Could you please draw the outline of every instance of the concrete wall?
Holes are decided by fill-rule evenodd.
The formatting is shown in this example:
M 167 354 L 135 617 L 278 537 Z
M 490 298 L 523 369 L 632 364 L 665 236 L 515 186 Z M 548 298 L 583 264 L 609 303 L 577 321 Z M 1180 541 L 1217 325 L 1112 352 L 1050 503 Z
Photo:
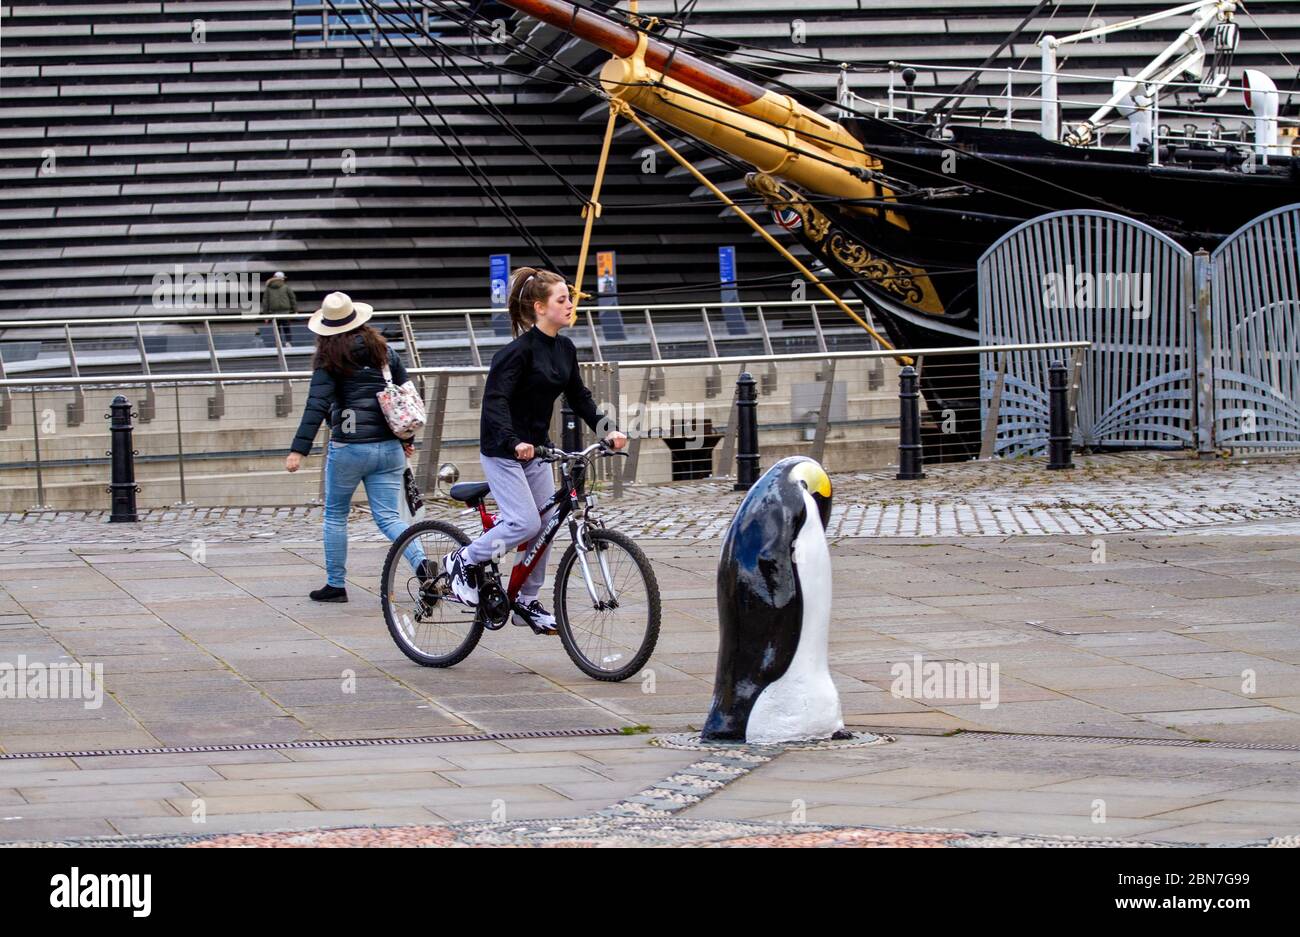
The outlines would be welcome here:
M 213 384 L 158 387 L 151 421 L 134 420 L 133 441 L 139 507 L 164 507 L 181 501 L 181 473 L 185 481 L 185 501 L 204 506 L 306 504 L 318 496 L 322 458 L 318 451 L 293 476 L 283 470 L 283 461 L 299 423 L 306 395 L 306 382 L 291 383 L 292 405 L 284 415 L 276 414 L 276 398 L 284 389 L 280 382 L 227 383 L 224 388 L 224 415 L 208 417 L 217 393 Z M 70 426 L 68 409 L 77 399 L 70 389 L 48 389 L 37 392 L 34 415 L 30 393 L 12 393 L 8 426 L 0 430 L 0 511 L 25 511 L 40 503 L 59 509 L 96 509 L 108 506 L 110 430 L 107 416 L 111 400 L 121 392 L 138 412 L 148 405 L 143 387 L 92 387 L 84 391 L 84 419 Z M 893 362 L 840 361 L 835 377 L 845 419 L 830 425 L 824 461 L 832 472 L 884 467 L 896 459 L 897 370 Z M 717 395 L 706 395 L 707 367 L 664 367 L 663 394 L 643 411 L 635 484 L 671 481 L 671 455 L 661 436 L 672 432 L 668 421 L 681 415 L 710 420 L 719 433 L 728 425 L 736 376 L 740 363 L 725 365 Z M 766 365 L 750 367 L 761 388 L 758 410 L 763 465 L 790 454 L 812 454 L 806 437 L 814 425 L 791 411 L 796 385 L 815 384 L 820 362 L 782 363 L 773 386 L 765 385 Z M 414 463 L 418 469 L 425 457 L 458 465 L 463 481 L 482 478 L 477 449 L 479 414 L 474 377 L 457 375 L 450 382 L 436 457 L 423 434 Z M 645 369 L 624 368 L 620 380 L 621 403 L 609 407 L 625 426 L 642 399 Z M 599 402 L 611 403 L 609 383 L 592 378 L 593 391 Z M 735 465 L 721 465 L 722 442 L 712 455 L 716 474 L 732 474 Z M 37 492 L 37 442 L 43 495 Z M 177 424 L 178 404 L 180 417 L 179 459 Z

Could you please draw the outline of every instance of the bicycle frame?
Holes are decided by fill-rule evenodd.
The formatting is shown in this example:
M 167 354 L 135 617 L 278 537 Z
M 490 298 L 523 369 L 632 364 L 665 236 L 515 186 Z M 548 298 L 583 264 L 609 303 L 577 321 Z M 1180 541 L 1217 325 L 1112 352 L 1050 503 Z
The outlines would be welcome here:
M 515 563 L 506 592 L 509 602 L 515 603 L 524 582 L 538 564 L 555 537 L 562 523 L 581 508 L 585 478 L 573 479 L 567 467 L 561 464 L 561 486 L 539 510 L 539 517 L 543 517 L 555 507 L 555 512 L 545 526 L 530 550 L 527 542 L 518 545 L 515 552 L 523 554 Z M 484 502 L 480 501 L 477 506 L 483 531 L 487 532 L 496 526 L 496 517 L 488 513 Z M 573 533 L 576 542 L 578 537 L 575 523 Z

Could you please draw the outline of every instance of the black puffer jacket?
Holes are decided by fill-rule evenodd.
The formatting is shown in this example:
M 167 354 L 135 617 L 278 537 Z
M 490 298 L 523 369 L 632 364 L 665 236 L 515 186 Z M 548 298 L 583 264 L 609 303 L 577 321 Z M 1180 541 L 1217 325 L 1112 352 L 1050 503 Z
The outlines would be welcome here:
M 292 451 L 308 455 L 322 421 L 328 416 L 333 441 L 345 443 L 383 442 L 397 438 L 388 426 L 376 396 L 385 386 L 382 370 L 373 366 L 367 357 L 363 337 L 357 334 L 351 354 L 358 367 L 348 378 L 337 377 L 323 368 L 316 368 L 313 373 L 303 416 L 291 447 Z M 400 385 L 408 380 L 407 372 L 396 351 L 390 347 L 388 351 L 389 365 L 395 384 Z M 351 420 L 344 420 L 347 412 L 351 410 Z

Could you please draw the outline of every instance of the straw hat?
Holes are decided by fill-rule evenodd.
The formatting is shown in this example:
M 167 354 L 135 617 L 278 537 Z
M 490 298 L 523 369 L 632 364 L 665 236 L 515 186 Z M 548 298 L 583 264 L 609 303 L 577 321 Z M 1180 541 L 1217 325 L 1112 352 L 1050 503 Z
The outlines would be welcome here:
M 321 307 L 310 316 L 308 326 L 311 331 L 321 335 L 333 335 L 343 333 L 354 329 L 365 323 L 373 315 L 373 307 L 367 303 L 353 302 L 347 294 L 340 292 L 333 292 L 326 296 Z

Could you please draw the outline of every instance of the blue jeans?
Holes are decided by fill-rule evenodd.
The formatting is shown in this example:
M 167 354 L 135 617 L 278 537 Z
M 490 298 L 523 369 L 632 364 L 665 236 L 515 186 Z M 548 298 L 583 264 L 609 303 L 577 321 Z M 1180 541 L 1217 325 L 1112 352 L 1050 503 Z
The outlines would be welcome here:
M 380 530 L 392 542 L 408 528 L 399 516 L 399 498 L 403 497 L 403 479 L 405 456 L 400 442 L 394 440 L 337 446 L 333 441 L 329 442 L 325 474 L 324 552 L 328 586 L 345 587 L 347 548 L 347 522 L 352 496 L 359 484 L 363 482 L 373 518 Z M 404 553 L 413 570 L 426 558 L 418 540 L 413 540 Z

